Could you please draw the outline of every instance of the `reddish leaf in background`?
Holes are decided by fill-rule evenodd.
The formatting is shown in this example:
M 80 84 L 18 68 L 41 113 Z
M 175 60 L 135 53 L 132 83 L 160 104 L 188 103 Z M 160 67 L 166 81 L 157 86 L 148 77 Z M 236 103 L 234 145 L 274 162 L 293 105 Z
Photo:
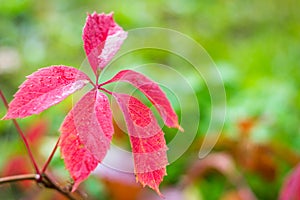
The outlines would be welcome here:
M 75 68 L 64 66 L 53 66 L 45 68 L 40 69 L 36 72 L 28 76 L 26 81 L 20 86 L 18 92 L 14 95 L 14 99 L 10 103 L 8 112 L 4 118 L 4 119 L 21 118 L 34 114 L 37 114 L 58 103 L 63 100 L 71 94 L 85 86 L 90 80 L 87 75 Z
M 5 164 L 1 170 L 1 172 L 0 176 L 3 177 L 10 176 L 14 175 L 27 174 L 31 173 L 33 169 L 32 168 L 31 164 L 28 159 L 26 159 L 24 155 L 15 155 L 10 157 L 9 161 L 5 163 Z M 27 181 L 23 181 L 18 184 L 16 184 L 17 186 L 19 185 L 25 189 L 28 190 L 28 189 L 32 184 L 33 186 L 32 181 L 28 180 Z
M 109 147 L 113 133 L 112 114 L 109 105 L 108 97 L 97 90 L 92 90 L 79 100 L 79 101 L 69 113 L 64 121 L 60 130 L 64 136 L 61 140 L 60 145 L 62 148 L 62 156 L 65 160 L 66 165 L 75 181 L 76 186 L 89 175 L 89 174 L 95 167 L 94 162 L 100 163 L 105 156 Z M 74 139 L 67 136 L 70 135 L 75 135 L 76 137 L 75 141 L 79 143 L 77 148 L 67 147 L 74 144 L 67 142 L 66 140 Z M 91 167 L 89 162 L 86 162 L 85 158 L 77 159 L 83 154 L 93 158 L 92 160 Z M 75 165 L 81 165 L 77 168 L 72 167 Z M 81 174 L 81 176 L 77 176 L 77 174 Z M 78 148 L 81 148 L 80 152 Z
M 16 155 L 13 155 L 9 156 L 9 160 L 5 161 L 2 169 L 0 175 L 2 177 L 21 174 L 27 174 L 32 173 L 33 168 L 30 162 L 26 157 L 24 154 L 20 154 L 17 149 Z M 36 149 L 41 145 L 40 141 L 45 134 L 47 130 L 48 126 L 48 124 L 46 120 L 38 120 L 33 122 L 25 132 L 29 142 L 30 142 L 31 147 L 36 148 Z M 18 184 L 19 185 L 27 189 L 30 186 L 34 184 L 30 181 L 23 181 Z
M 143 92 L 147 97 L 154 105 L 159 112 L 165 123 L 168 127 L 178 128 L 179 130 L 183 131 L 183 130 L 178 123 L 178 118 L 169 101 L 164 93 L 160 88 L 157 83 L 154 82 L 142 74 L 139 73 L 131 70 L 123 70 L 118 73 L 111 79 L 101 85 L 107 84 L 112 82 L 121 81 L 127 82 L 131 84 Z
M 166 152 L 167 148 L 163 133 L 156 120 L 151 110 L 137 99 L 131 96 L 124 94 L 113 93 L 113 95 L 116 99 L 123 113 L 126 122 L 131 144 L 134 160 L 134 164 L 137 181 L 141 182 L 143 186 L 147 185 L 161 195 L 159 191 L 159 184 L 162 182 L 163 178 L 166 174 L 166 165 L 168 164 Z
M 39 145 L 42 138 L 46 133 L 48 129 L 48 121 L 44 120 L 39 120 L 35 122 L 34 122 L 33 126 L 29 127 L 28 131 L 27 129 L 26 132 L 26 136 L 31 144 L 35 146 L 35 145 Z
M 300 164 L 299 164 L 286 179 L 281 189 L 280 196 L 279 200 L 300 200 Z
M 84 49 L 94 73 L 98 76 L 98 71 L 104 68 L 112 58 L 116 54 L 123 42 L 127 36 L 127 32 L 124 32 L 122 28 L 115 23 L 113 19 L 113 12 L 107 15 L 103 13 L 98 15 L 95 11 L 92 15 L 89 14 L 86 20 L 86 23 L 83 29 L 83 33 L 82 38 L 84 42 Z

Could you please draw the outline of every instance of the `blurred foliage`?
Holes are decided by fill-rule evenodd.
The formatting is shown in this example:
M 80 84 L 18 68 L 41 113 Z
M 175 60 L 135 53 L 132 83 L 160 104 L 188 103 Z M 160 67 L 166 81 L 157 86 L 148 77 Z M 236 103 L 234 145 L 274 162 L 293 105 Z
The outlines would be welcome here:
M 246 182 L 258 199 L 276 199 L 283 180 L 290 169 L 299 161 L 300 131 L 300 60 L 300 1 L 294 0 L 258 1 L 219 0 L 215 1 L 181 0 L 126 1 L 116 0 L 104 1 L 80 0 L 68 1 L 0 0 L 0 66 L 0 87 L 10 102 L 20 84 L 25 80 L 25 76 L 42 67 L 57 64 L 79 67 L 85 58 L 82 46 L 81 33 L 87 13 L 98 12 L 114 12 L 116 21 L 126 30 L 149 26 L 170 28 L 188 35 L 204 47 L 215 62 L 222 75 L 227 95 L 227 116 L 222 136 L 214 151 L 226 153 L 234 158 L 235 166 L 244 176 Z M 197 154 L 203 138 L 203 133 L 210 119 L 210 97 L 206 85 L 199 85 L 197 92 L 201 114 L 200 126 L 198 136 L 186 153 L 168 167 L 168 173 L 161 188 L 174 187 L 180 183 L 192 164 L 198 160 Z M 37 116 L 19 120 L 24 129 L 42 119 L 49 121 L 49 129 L 41 146 L 41 163 L 48 156 L 58 136 L 58 129 L 65 115 L 72 105 L 71 99 L 69 99 Z M 233 199 L 225 195 L 234 188 L 228 179 L 215 171 L 210 171 L 204 175 L 199 176 L 193 184 L 204 199 Z M 1 153 L 0 164 L 1 169 L 7 165 L 14 154 L 24 151 L 16 131 L 10 121 L 0 121 L 0 149 Z M 108 199 L 117 190 L 117 185 L 92 177 L 83 186 L 92 199 Z M 272 160 L 269 168 L 276 170 L 271 180 L 263 178 L 265 170 L 255 164 L 255 159 L 260 159 L 255 150 L 258 145 L 262 145 L 267 158 Z M 68 179 L 58 152 L 50 165 L 60 180 Z M 0 198 L 17 199 L 21 196 L 15 194 L 17 184 L 0 188 Z M 243 120 L 256 119 L 250 132 L 245 135 L 239 124 Z M 55 194 L 46 192 L 36 198 L 49 199 L 62 198 Z M 156 57 L 156 62 L 169 64 L 175 61 L 166 59 L 163 55 Z M 5 107 L 0 102 L 0 117 L 6 113 Z M 168 141 L 172 139 L 171 131 L 167 129 L 166 137 Z M 252 162 L 241 160 L 240 156 L 249 157 Z M 142 62 L 150 58 L 141 55 Z M 34 187 L 33 191 L 26 195 L 31 195 L 38 190 Z M 248 149 L 239 149 L 243 143 Z

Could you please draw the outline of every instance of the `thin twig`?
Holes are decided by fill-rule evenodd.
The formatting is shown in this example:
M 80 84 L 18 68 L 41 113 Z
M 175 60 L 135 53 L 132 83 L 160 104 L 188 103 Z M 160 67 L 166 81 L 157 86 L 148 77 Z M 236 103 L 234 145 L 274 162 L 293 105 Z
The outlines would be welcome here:
M 9 176 L 1 178 L 0 179 L 0 184 L 8 183 L 13 182 L 21 181 L 26 180 L 37 180 L 38 177 L 39 179 L 39 175 L 35 174 L 24 174 L 20 175 Z
M 40 171 L 34 158 L 32 152 L 30 148 L 27 140 L 25 136 L 18 123 L 15 119 L 12 119 L 13 122 L 18 132 L 21 137 L 27 151 L 31 161 L 37 174 L 41 175 L 40 174 Z M 6 108 L 8 109 L 8 103 L 3 93 L 2 94 L 2 90 L 0 90 L 0 96 Z
M 31 180 L 45 187 L 46 188 L 55 190 L 60 193 L 66 197 L 71 200 L 76 200 L 83 199 L 83 198 L 79 193 L 75 193 L 73 194 L 69 191 L 60 187 L 59 185 L 49 178 L 46 174 L 42 174 L 42 176 L 41 176 L 38 174 L 23 174 L 21 175 L 17 175 L 0 178 L 0 185 L 2 184 L 15 182 L 27 180 Z
M 59 137 L 51 153 L 46 162 L 41 171 L 41 174 L 44 174 L 52 159 L 58 147 L 59 141 L 60 141 L 60 137 Z
M 19 125 L 15 119 L 12 119 L 13 122 L 22 139 L 22 140 L 25 145 L 27 151 L 29 155 L 31 161 L 37 174 L 41 174 L 36 162 L 33 156 L 32 152 L 30 148 L 27 140 L 24 134 Z
M 53 189 L 59 192 L 63 195 L 67 197 L 71 200 L 74 200 L 83 199 L 83 197 L 78 195 L 80 194 L 78 193 L 77 193 L 78 198 L 74 197 L 72 193 L 71 192 L 66 190 L 62 188 L 52 180 L 45 174 L 43 174 L 42 177 L 42 181 L 43 185 L 47 188 Z
M 58 146 L 59 140 L 59 138 L 55 146 L 46 162 L 44 166 L 43 165 L 42 174 L 40 171 L 33 156 L 33 155 L 26 138 L 18 123 L 15 119 L 12 119 L 13 122 L 18 132 L 22 139 L 23 143 L 24 143 L 29 156 L 32 163 L 36 172 L 36 174 L 29 174 L 17 175 L 0 178 L 0 184 L 22 181 L 27 180 L 32 180 L 39 184 L 40 184 L 47 188 L 56 190 L 57 191 L 66 197 L 71 200 L 75 200 L 82 199 L 84 198 L 78 193 L 77 194 L 73 194 L 68 190 L 61 187 L 56 183 L 52 180 L 44 173 L 53 157 L 55 153 Z M 6 108 L 8 109 L 8 103 L 6 99 L 1 90 L 0 91 L 0 97 L 2 100 Z
M 111 95 L 112 95 L 114 94 L 110 91 L 104 88 L 100 87 L 98 89 L 103 91 Z
M 0 96 L 4 104 L 4 105 L 8 110 L 8 103 L 3 93 L 2 94 L 2 90 L 0 90 Z

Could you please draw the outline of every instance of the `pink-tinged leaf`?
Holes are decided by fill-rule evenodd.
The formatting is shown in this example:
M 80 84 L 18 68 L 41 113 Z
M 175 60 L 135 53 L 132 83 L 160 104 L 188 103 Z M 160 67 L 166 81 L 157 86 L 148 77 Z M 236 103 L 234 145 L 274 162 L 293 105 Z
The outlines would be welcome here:
M 299 164 L 286 179 L 281 189 L 280 196 L 279 200 L 300 200 L 300 164 Z
M 97 166 L 99 162 L 97 158 L 86 148 L 80 140 L 77 134 L 76 127 L 73 120 L 69 120 L 64 123 L 64 127 L 60 131 L 62 132 L 59 145 L 61 149 L 61 154 L 65 164 L 66 168 L 70 173 L 74 181 L 74 183 L 72 191 L 75 191 L 80 183 L 86 179 L 90 174 Z
M 66 166 L 75 182 L 73 190 L 80 184 L 80 182 L 87 178 L 91 171 L 94 170 L 98 163 L 102 161 L 106 154 L 110 146 L 111 139 L 113 134 L 112 114 L 109 105 L 108 99 L 106 95 L 96 90 L 92 90 L 82 97 L 79 101 L 69 113 L 65 119 L 60 129 L 62 136 L 60 144 L 63 158 L 64 158 Z
M 137 72 L 130 70 L 123 70 L 118 73 L 111 79 L 100 85 L 104 85 L 112 82 L 121 81 L 127 82 L 131 84 L 143 92 L 147 97 L 154 105 L 160 114 L 163 119 L 165 124 L 169 127 L 177 128 L 181 131 L 184 131 L 183 130 L 178 123 L 178 118 L 169 101 L 166 96 L 157 83 L 154 82 L 145 76 Z
M 28 76 L 26 81 L 22 84 L 9 105 L 8 112 L 4 118 L 5 119 L 19 118 L 23 118 L 29 116 L 33 114 L 37 114 L 54 105 L 62 101 L 71 94 L 85 86 L 90 80 L 87 75 L 75 68 L 64 66 L 50 66 L 52 67 L 42 68 L 36 72 Z
M 80 139 L 83 143 L 96 157 L 101 162 L 106 153 L 110 146 L 110 142 L 114 131 L 112 121 L 112 115 L 108 99 L 106 95 L 101 92 L 97 90 L 92 90 L 83 97 L 76 105 L 72 110 L 73 119 L 75 120 L 75 125 Z
M 156 120 L 151 110 L 137 99 L 131 96 L 124 94 L 113 93 L 113 95 L 117 101 L 123 113 L 126 122 L 132 148 L 133 155 L 134 161 L 134 168 L 137 180 L 144 186 L 147 185 L 161 195 L 159 189 L 159 184 L 162 182 L 163 178 L 166 174 L 166 165 L 168 164 L 166 152 L 167 148 L 163 133 Z
M 83 33 L 82 37 L 84 42 L 84 49 L 85 51 L 91 66 L 95 74 L 98 75 L 99 70 L 103 69 L 117 52 L 127 36 L 127 32 L 124 32 L 122 28 L 116 24 L 113 18 L 113 14 L 111 13 L 107 15 L 103 13 L 99 14 L 95 13 L 87 15 L 86 23 L 83 29 Z

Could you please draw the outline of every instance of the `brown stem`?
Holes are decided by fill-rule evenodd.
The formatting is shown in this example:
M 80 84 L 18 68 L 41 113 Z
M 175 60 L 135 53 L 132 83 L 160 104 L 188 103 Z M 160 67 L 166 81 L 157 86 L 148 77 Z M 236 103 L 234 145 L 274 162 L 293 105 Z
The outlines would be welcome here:
M 46 188 L 52 189 L 57 191 L 66 197 L 71 200 L 79 200 L 84 198 L 78 193 L 73 193 L 73 194 L 69 191 L 61 187 L 47 176 L 46 174 L 42 174 L 42 176 L 41 176 L 38 174 L 23 174 L 21 175 L 17 175 L 0 178 L 0 185 L 2 184 L 15 182 L 27 180 L 32 180 L 38 183 Z
M 60 137 L 59 137 L 51 153 L 46 162 L 41 171 L 41 174 L 44 174 L 52 159 L 58 147 L 59 141 L 60 141 Z
M 40 171 L 34 158 L 32 152 L 30 148 L 27 140 L 25 136 L 18 123 L 15 119 L 12 119 L 13 122 L 24 144 L 31 161 L 31 162 L 33 165 L 36 172 L 36 173 L 40 175 Z M 8 109 L 8 103 L 3 93 L 2 94 L 2 90 L 0 90 L 0 96 L 6 108 Z
M 47 176 L 48 175 L 44 174 L 42 176 L 41 182 L 46 188 L 53 189 L 57 191 L 63 195 L 67 197 L 71 200 L 75 200 L 82 199 L 84 198 L 78 193 L 75 193 L 73 194 L 69 191 L 61 187 Z M 74 196 L 76 195 L 77 197 Z
M 21 181 L 26 180 L 37 180 L 38 177 L 39 179 L 39 175 L 35 174 L 25 174 L 23 175 L 24 174 L 20 175 L 9 176 L 1 178 L 0 179 L 0 184 L 8 183 L 13 182 Z
M 98 89 L 103 91 L 111 95 L 112 95 L 114 94 L 110 91 L 106 89 L 99 86 Z
M 59 139 L 58 140 L 55 146 L 45 164 L 41 173 L 33 156 L 32 152 L 30 148 L 27 140 L 17 121 L 13 118 L 12 120 L 18 132 L 21 137 L 29 156 L 32 163 L 36 172 L 36 174 L 29 174 L 17 175 L 0 178 L 0 185 L 2 184 L 21 181 L 26 180 L 32 180 L 39 184 L 40 184 L 47 188 L 56 190 L 57 191 L 66 197 L 71 200 L 75 200 L 82 199 L 84 198 L 78 193 L 74 193 L 72 194 L 69 190 L 59 186 L 59 185 L 52 180 L 44 173 L 48 166 L 54 155 L 58 145 Z M 6 108 L 8 109 L 8 103 L 4 95 L 0 89 L 0 97 L 2 100 Z

